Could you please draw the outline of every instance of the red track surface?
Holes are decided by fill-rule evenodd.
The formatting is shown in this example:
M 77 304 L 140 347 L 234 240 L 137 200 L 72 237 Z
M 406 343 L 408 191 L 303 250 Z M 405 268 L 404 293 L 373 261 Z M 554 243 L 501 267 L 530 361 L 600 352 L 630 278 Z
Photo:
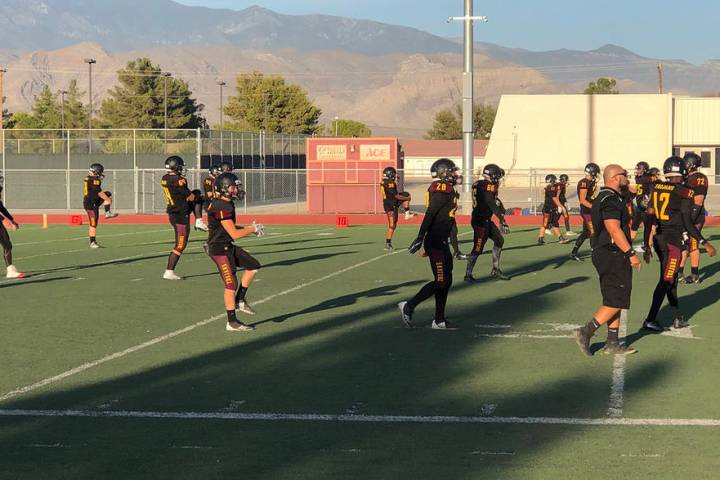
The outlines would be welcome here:
M 254 221 L 269 225 L 336 225 L 336 215 L 318 214 L 296 215 L 280 215 L 264 214 L 262 215 L 248 216 L 238 215 L 238 223 L 242 224 Z M 115 224 L 168 224 L 167 215 L 152 215 L 126 214 L 110 220 L 106 220 L 100 215 L 100 223 Z M 385 225 L 387 221 L 385 215 L 367 214 L 348 214 L 349 226 L 358 225 Z M 510 225 L 525 226 L 539 226 L 542 216 L 506 216 L 507 221 Z M 21 224 L 42 224 L 42 214 L 36 214 L 27 215 L 18 214 L 15 219 Z M 48 219 L 49 224 L 61 224 L 66 225 L 70 224 L 71 214 L 49 214 Z M 420 224 L 423 217 L 419 215 L 408 221 L 404 221 L 401 214 L 399 224 Z M 720 225 L 720 217 L 707 217 L 705 225 L 712 226 Z M 470 223 L 470 216 L 457 216 L 458 224 L 465 225 Z M 571 215 L 571 224 L 576 226 L 581 225 L 581 218 L 577 215 Z M 87 225 L 87 217 L 82 213 L 83 224 Z

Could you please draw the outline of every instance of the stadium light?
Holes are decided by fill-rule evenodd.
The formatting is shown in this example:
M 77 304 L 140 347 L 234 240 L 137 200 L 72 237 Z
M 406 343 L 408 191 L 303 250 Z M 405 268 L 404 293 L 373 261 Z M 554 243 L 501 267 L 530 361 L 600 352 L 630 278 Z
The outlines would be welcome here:
M 223 88 L 226 84 L 226 82 L 219 78 L 216 82 L 220 89 L 220 149 L 221 161 L 224 161 L 223 155 L 224 155 L 223 139 L 224 125 L 224 113 L 223 115 L 224 105 Z
M 88 153 L 92 154 L 92 130 L 93 108 L 92 83 L 92 65 L 98 62 L 92 58 L 85 58 L 84 62 L 88 64 L 89 70 L 89 86 L 88 93 L 89 97 L 88 116 L 88 125 L 89 129 L 88 136 L 89 134 L 88 143 Z
M 462 202 L 469 206 L 469 193 L 471 192 L 472 176 L 474 169 L 474 138 L 473 117 L 474 91 L 474 54 L 473 21 L 479 21 L 487 24 L 488 20 L 487 16 L 473 16 L 473 0 L 464 0 L 464 16 L 452 16 L 447 19 L 448 23 L 455 21 L 464 21 L 464 58 L 463 81 L 462 121 L 463 131 L 463 191 L 466 195 Z

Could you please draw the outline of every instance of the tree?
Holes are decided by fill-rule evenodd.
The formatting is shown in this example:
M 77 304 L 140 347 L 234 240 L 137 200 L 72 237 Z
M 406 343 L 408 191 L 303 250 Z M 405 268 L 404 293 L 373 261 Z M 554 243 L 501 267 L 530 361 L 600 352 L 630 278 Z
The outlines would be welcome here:
M 266 76 L 258 72 L 238 75 L 236 87 L 236 95 L 229 98 L 223 112 L 233 120 L 225 126 L 230 129 L 256 131 L 264 130 L 271 133 L 304 134 L 313 134 L 318 132 L 319 128 L 318 120 L 322 112 L 308 98 L 306 92 L 296 85 L 287 84 L 281 76 L 273 75 Z
M 455 114 L 450 110 L 442 110 L 436 114 L 433 127 L 425 136 L 426 139 L 447 140 L 462 139 L 462 126 L 461 122 Z
M 351 137 L 369 137 L 372 135 L 372 131 L 368 126 L 361 122 L 347 119 L 338 119 L 333 121 L 324 127 L 320 133 L 326 136 Z
M 65 99 L 64 111 L 65 123 L 65 128 L 85 128 L 88 124 L 88 107 L 82 103 L 81 98 L 86 93 L 78 90 L 77 80 L 73 80 L 69 83 Z
M 0 121 L 2 122 L 3 128 L 4 128 L 8 129 L 13 128 L 14 125 L 13 114 L 9 112 L 7 108 L 4 108 L 0 117 Z M 5 97 L 3 97 L 3 104 L 5 101 Z
M 454 110 L 444 110 L 437 113 L 435 119 L 433 127 L 425 136 L 426 139 L 462 139 L 462 108 L 459 104 Z M 483 139 L 488 138 L 492 130 L 496 114 L 496 108 L 489 104 L 476 104 L 473 108 L 473 124 L 474 138 L 479 139 Z
M 57 95 L 50 90 L 49 86 L 45 85 L 38 96 L 36 96 L 30 113 L 19 112 L 12 117 L 15 124 L 15 128 L 36 129 L 57 129 L 61 128 L 61 117 L 59 104 L 57 100 Z
M 617 82 L 614 78 L 609 78 L 601 77 L 596 80 L 589 83 L 587 87 L 584 91 L 584 94 L 590 95 L 599 94 L 619 94 L 619 90 L 616 89 Z
M 167 82 L 167 92 L 168 128 L 196 128 L 204 126 L 204 119 L 200 116 L 204 106 L 197 103 L 185 81 L 170 76 L 166 77 L 162 76 L 162 69 L 147 58 L 139 58 L 129 62 L 125 68 L 118 71 L 118 85 L 108 92 L 109 96 L 102 103 L 99 113 L 98 125 L 104 128 L 138 128 L 159 129 L 165 126 L 165 82 Z

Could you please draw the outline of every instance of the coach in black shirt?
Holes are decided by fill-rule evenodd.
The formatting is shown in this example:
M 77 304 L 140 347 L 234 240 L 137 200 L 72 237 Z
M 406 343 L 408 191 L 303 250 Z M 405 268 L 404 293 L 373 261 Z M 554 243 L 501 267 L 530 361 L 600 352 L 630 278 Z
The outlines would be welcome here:
M 592 261 L 599 275 L 603 304 L 596 312 L 593 319 L 584 326 L 575 331 L 576 340 L 582 352 L 591 356 L 589 345 L 591 338 L 597 329 L 604 324 L 608 323 L 608 336 L 603 352 L 611 354 L 627 354 L 636 353 L 635 349 L 619 343 L 618 337 L 621 310 L 630 308 L 632 284 L 632 268 L 640 269 L 641 263 L 631 245 L 629 226 L 630 215 L 626 207 L 626 203 L 621 194 L 622 190 L 627 188 L 629 180 L 626 172 L 620 165 L 608 165 L 604 171 L 604 186 L 593 202 L 591 214 L 593 227 L 595 234 L 590 240 L 593 248 Z

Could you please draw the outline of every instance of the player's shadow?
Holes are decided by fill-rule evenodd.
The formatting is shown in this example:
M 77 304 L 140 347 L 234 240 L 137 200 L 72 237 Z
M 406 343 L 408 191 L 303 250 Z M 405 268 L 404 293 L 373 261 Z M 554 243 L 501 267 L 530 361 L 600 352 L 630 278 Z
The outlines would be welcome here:
M 0 284 L 0 289 L 13 287 L 17 287 L 37 284 L 48 283 L 56 281 L 72 279 L 74 277 L 66 276 L 56 277 L 44 279 L 37 279 L 33 280 L 31 274 L 30 276 L 14 281 Z
M 302 239 L 296 240 L 289 240 L 278 242 L 267 243 L 267 245 L 289 245 L 301 243 L 306 244 L 310 242 L 324 241 L 342 239 L 347 239 L 350 237 L 344 236 L 329 235 L 320 237 L 312 233 L 308 233 L 307 236 Z M 272 235 L 266 238 L 272 241 Z
M 416 280 L 393 285 L 388 285 L 346 295 L 327 300 L 320 303 L 304 309 L 265 320 L 257 322 L 253 325 L 258 326 L 268 322 L 281 323 L 291 318 L 307 314 L 344 307 L 356 304 L 361 298 L 372 298 L 392 296 L 397 296 L 401 288 L 414 286 L 426 282 L 422 280 Z
M 327 248 L 352 247 L 363 245 L 369 245 L 374 242 L 360 242 L 358 243 L 334 244 L 332 245 L 312 246 L 295 248 L 283 249 L 280 251 L 276 250 L 262 251 L 258 249 L 252 245 L 247 245 L 248 250 L 252 250 L 252 254 L 272 254 L 281 253 L 302 251 L 309 250 L 317 250 L 320 248 L 326 249 Z M 272 245 L 261 244 L 257 247 L 272 246 Z
M 116 266 L 132 264 L 149 260 L 163 258 L 167 258 L 168 253 L 158 254 L 125 258 L 105 261 L 101 261 L 96 263 L 91 263 L 67 266 L 33 272 L 33 274 L 45 274 L 62 271 L 75 271 L 110 266 Z M 183 253 L 183 257 L 204 254 L 204 252 L 201 251 L 197 252 L 187 252 Z
M 298 264 L 302 264 L 308 262 L 324 260 L 331 258 L 345 255 L 349 255 L 358 253 L 360 252 L 354 251 L 345 251 L 347 252 L 329 253 L 319 254 L 302 257 L 292 258 L 269 263 L 263 265 L 263 268 L 277 267 L 284 266 L 292 266 Z

